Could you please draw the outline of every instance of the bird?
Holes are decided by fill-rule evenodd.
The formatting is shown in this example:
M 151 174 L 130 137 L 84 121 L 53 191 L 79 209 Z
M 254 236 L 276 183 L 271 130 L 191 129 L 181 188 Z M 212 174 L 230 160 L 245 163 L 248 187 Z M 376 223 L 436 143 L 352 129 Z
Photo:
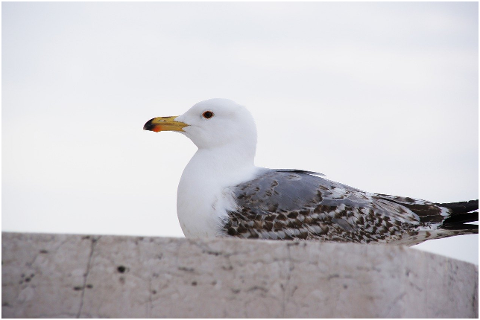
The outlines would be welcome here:
M 254 166 L 257 140 L 256 123 L 247 108 L 229 99 L 215 98 L 196 103 L 181 116 L 155 117 L 146 122 L 143 129 L 155 132 L 170 131 L 178 132 L 188 137 L 198 148 L 182 173 L 177 191 L 177 215 L 184 235 L 188 238 L 205 238 L 228 237 L 248 239 L 283 240 L 313 240 L 331 242 L 376 243 L 412 246 L 428 240 L 467 234 L 478 234 L 478 226 L 470 222 L 478 222 L 478 200 L 444 203 L 437 203 L 408 197 L 366 192 L 325 178 L 323 174 L 310 171 L 294 169 L 273 169 Z

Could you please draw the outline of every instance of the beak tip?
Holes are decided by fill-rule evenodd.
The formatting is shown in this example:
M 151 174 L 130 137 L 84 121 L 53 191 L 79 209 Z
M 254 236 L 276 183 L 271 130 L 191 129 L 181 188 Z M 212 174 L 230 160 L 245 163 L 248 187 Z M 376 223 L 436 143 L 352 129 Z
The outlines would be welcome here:
M 146 122 L 143 128 L 143 130 L 147 130 L 152 131 L 154 127 L 153 123 L 152 125 L 153 119 L 150 119 L 150 120 Z

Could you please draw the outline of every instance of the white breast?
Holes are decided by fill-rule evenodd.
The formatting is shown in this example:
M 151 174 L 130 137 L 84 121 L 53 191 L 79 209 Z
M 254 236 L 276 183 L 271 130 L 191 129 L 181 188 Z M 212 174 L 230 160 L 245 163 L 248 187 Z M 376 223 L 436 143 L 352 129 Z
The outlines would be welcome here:
M 208 152 L 199 150 L 190 161 L 183 173 L 177 191 L 177 213 L 182 230 L 186 237 L 206 237 L 211 238 L 223 235 L 222 228 L 228 216 L 228 211 L 232 211 L 236 210 L 236 203 L 233 196 L 231 187 L 252 179 L 256 174 L 258 168 L 252 165 L 247 165 L 238 167 L 234 170 L 218 165 Z

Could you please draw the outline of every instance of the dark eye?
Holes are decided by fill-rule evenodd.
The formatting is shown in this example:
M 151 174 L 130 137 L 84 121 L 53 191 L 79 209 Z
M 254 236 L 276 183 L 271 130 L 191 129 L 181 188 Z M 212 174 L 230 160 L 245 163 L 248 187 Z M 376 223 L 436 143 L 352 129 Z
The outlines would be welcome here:
M 215 114 L 211 111 L 206 111 L 202 114 L 204 118 L 209 119 L 213 117 L 214 115 Z

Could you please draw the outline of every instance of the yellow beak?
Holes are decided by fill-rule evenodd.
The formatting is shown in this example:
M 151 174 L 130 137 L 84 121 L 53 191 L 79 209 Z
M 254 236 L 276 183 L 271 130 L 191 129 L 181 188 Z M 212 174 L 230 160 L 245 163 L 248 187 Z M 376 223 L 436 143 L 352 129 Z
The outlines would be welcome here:
M 168 131 L 183 131 L 184 126 L 185 127 L 189 125 L 182 122 L 173 120 L 178 117 L 176 116 L 173 116 L 169 117 L 161 117 L 153 118 L 147 122 L 145 124 L 143 128 L 144 130 L 155 131 L 153 132 Z

